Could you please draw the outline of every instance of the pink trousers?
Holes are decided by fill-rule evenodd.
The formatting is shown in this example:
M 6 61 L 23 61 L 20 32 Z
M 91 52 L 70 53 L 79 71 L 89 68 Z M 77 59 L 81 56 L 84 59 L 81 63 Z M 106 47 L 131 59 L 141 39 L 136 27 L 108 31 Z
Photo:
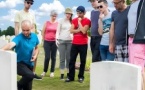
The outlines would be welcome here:
M 142 73 L 144 71 L 145 59 L 145 44 L 133 44 L 132 41 L 133 43 L 133 38 L 129 38 L 129 50 L 128 48 L 129 52 L 129 63 L 137 65 L 141 67 L 142 69 Z

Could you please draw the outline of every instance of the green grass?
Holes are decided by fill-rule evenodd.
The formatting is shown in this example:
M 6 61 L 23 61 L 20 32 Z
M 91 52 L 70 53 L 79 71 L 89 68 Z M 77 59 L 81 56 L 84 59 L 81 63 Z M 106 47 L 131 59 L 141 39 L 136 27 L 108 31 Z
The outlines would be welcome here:
M 50 78 L 49 75 L 50 73 L 50 69 L 44 78 L 42 79 L 44 80 L 33 80 L 33 90 L 89 90 L 90 76 L 89 71 L 85 71 L 85 79 L 83 83 L 79 83 L 78 80 L 78 76 L 77 78 L 78 72 L 78 70 L 76 70 L 76 72 L 75 81 L 73 82 L 66 83 L 62 80 L 60 80 L 60 74 L 58 66 L 59 68 L 59 59 L 57 54 L 56 68 L 55 73 L 55 74 L 54 78 Z M 44 51 L 41 45 L 40 48 L 40 52 L 38 57 L 37 64 L 36 72 L 39 76 L 43 71 L 44 55 Z M 91 58 L 90 51 L 88 50 L 87 62 L 86 67 L 87 68 L 89 67 Z M 79 61 L 79 57 L 78 56 L 77 61 Z M 65 76 L 66 78 L 66 73 Z

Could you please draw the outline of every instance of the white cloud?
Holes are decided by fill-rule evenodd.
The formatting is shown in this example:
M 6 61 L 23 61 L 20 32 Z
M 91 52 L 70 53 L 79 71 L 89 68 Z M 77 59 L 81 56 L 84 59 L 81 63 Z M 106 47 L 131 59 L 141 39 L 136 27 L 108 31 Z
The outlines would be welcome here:
M 87 11 L 85 15 L 85 18 L 86 16 L 89 20 L 90 18 L 91 11 Z
M 5 21 L 5 20 L 13 22 L 14 20 L 15 15 L 18 11 L 19 10 L 11 9 L 12 10 L 8 11 L 8 15 L 2 16 L 1 20 Z
M 46 15 L 50 15 L 49 14 L 51 10 L 56 10 L 58 13 L 59 14 L 63 13 L 65 9 L 63 5 L 62 5 L 60 1 L 56 0 L 55 0 L 51 3 L 43 3 L 39 8 L 38 13 L 35 14 L 42 16 Z
M 6 0 L 4 1 L 0 1 L 0 8 L 12 8 L 16 7 L 17 4 L 22 4 L 23 2 L 23 0 Z
M 39 7 L 38 12 L 40 12 L 36 14 L 42 16 L 44 16 L 49 15 L 51 10 L 56 10 L 58 13 L 59 14 L 63 13 L 65 9 L 63 5 L 62 5 L 60 1 L 56 0 L 55 0 L 51 3 L 41 3 L 43 4 Z
M 77 7 L 78 6 L 73 6 L 72 10 L 75 11 L 76 11 Z

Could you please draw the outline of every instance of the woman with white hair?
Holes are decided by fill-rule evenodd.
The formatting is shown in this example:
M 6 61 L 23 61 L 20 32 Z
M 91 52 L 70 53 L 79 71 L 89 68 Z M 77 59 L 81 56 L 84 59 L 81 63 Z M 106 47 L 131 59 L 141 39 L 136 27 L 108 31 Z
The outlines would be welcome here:
M 42 74 L 41 75 L 42 77 L 45 76 L 46 72 L 47 74 L 50 58 L 51 60 L 51 66 L 50 73 L 50 77 L 54 77 L 55 66 L 56 60 L 56 54 L 57 50 L 56 41 L 55 43 L 56 39 L 55 39 L 56 33 L 58 22 L 56 20 L 58 14 L 57 13 L 55 10 L 52 10 L 50 13 L 50 20 L 45 22 L 42 32 L 42 37 L 44 41 L 43 47 L 44 47 L 45 56 L 44 63 L 44 70 Z
M 64 70 L 66 67 L 67 71 L 67 76 L 69 72 L 69 68 L 68 70 L 69 67 L 70 53 L 72 42 L 72 33 L 71 35 L 70 30 L 72 18 L 73 13 L 71 8 L 66 8 L 65 11 L 65 17 L 59 21 L 57 30 L 56 35 L 56 44 L 58 47 L 60 58 L 60 72 L 61 74 L 60 79 L 64 80 L 62 79 L 64 79 Z

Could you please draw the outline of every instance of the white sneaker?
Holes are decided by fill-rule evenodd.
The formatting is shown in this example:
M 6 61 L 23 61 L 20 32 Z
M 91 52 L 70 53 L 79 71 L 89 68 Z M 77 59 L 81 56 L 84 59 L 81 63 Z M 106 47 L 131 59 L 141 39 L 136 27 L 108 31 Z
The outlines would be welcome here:
M 50 73 L 50 77 L 54 77 L 54 73 Z
M 43 77 L 45 76 L 46 72 L 44 72 L 40 75 Z

